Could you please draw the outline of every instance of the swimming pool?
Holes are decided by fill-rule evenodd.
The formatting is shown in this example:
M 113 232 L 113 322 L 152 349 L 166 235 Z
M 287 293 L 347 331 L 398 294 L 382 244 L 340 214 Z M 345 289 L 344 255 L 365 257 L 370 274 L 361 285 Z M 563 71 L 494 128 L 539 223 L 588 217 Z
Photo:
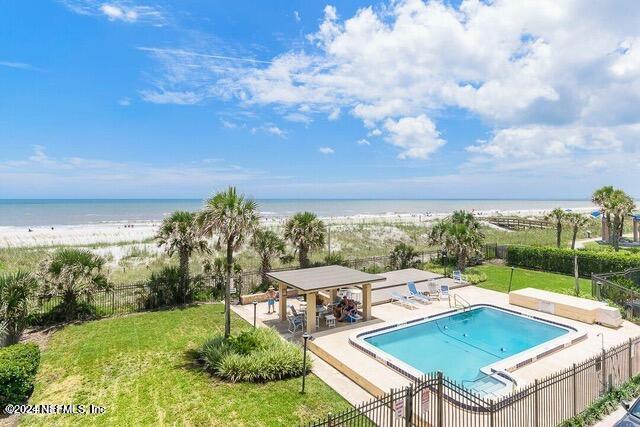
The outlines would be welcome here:
M 364 350 L 385 362 L 399 371 L 408 371 L 416 376 L 440 370 L 446 376 L 465 385 L 485 377 L 493 371 L 489 367 L 520 353 L 553 341 L 557 344 L 559 338 L 577 331 L 569 327 L 544 321 L 491 306 L 475 306 L 465 311 L 452 313 L 437 317 L 424 319 L 407 325 L 400 325 L 373 332 L 358 335 L 358 339 L 366 344 Z M 541 348 L 540 353 L 549 352 L 550 348 Z

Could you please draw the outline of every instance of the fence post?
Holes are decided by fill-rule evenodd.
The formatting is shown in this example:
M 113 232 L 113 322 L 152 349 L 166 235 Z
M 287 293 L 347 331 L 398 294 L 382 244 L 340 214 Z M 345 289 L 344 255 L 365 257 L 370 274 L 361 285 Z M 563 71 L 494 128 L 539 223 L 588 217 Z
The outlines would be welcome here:
M 629 338 L 629 342 L 628 359 L 628 364 L 629 378 L 630 380 L 633 376 L 632 369 L 632 338 Z
M 573 416 L 577 416 L 577 397 L 576 376 L 576 364 L 574 363 L 573 365 L 572 378 L 573 392 L 572 390 L 573 398 Z
M 394 390 L 390 390 L 390 398 L 389 425 L 392 426 L 394 425 L 394 407 L 395 395 Z
M 413 398 L 414 392 L 413 387 L 413 383 L 410 383 L 408 387 L 405 389 L 406 393 L 405 400 L 405 427 L 412 427 L 413 409 Z
M 327 416 L 327 427 L 333 427 L 333 424 L 332 415 L 330 411 Z
M 495 421 L 495 406 L 494 401 L 492 398 L 490 401 L 490 422 L 489 426 L 492 427 L 494 427 Z
M 534 383 L 534 427 L 538 427 L 539 423 L 539 409 L 538 388 L 538 380 L 536 379 Z
M 602 395 L 606 394 L 606 393 L 608 389 L 606 371 L 606 352 L 603 348 L 601 359 L 602 359 L 601 363 L 602 369 Z
M 441 371 L 438 371 L 437 376 L 438 381 L 437 388 L 438 403 L 437 410 L 437 427 L 443 427 L 444 424 L 443 415 L 444 400 L 443 395 L 443 375 Z

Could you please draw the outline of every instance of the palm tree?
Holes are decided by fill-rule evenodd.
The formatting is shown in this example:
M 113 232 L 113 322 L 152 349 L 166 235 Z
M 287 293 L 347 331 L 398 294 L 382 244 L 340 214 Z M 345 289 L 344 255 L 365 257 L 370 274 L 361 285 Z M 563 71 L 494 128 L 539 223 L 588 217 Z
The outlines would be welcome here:
M 36 279 L 32 274 L 20 271 L 12 274 L 7 274 L 0 276 L 0 344 L 4 335 L 4 345 L 11 345 L 19 342 L 21 335 L 27 325 L 27 320 L 29 312 L 29 304 L 31 297 L 35 294 L 38 284 Z
M 623 234 L 625 217 L 631 214 L 635 207 L 634 200 L 622 190 L 617 189 L 612 193 L 608 202 L 607 209 L 610 213 L 612 217 L 612 243 L 615 251 L 619 251 L 619 241 Z
M 635 208 L 634 200 L 622 190 L 609 186 L 605 186 L 595 191 L 592 196 L 592 201 L 599 206 L 607 226 L 610 231 L 610 242 L 617 252 L 619 249 L 619 240 L 623 233 L 624 224 L 624 220 Z
M 324 224 L 314 213 L 308 212 L 298 212 L 285 223 L 284 237 L 292 243 L 296 248 L 298 256 L 300 267 L 304 268 L 310 266 L 309 257 L 309 253 L 314 250 L 320 248 L 324 245 L 326 232 L 326 228 Z
M 77 317 L 88 317 L 93 314 L 86 311 L 92 307 L 79 305 L 78 298 L 84 295 L 89 301 L 97 291 L 110 289 L 106 274 L 103 270 L 105 262 L 104 258 L 94 254 L 87 250 L 73 249 L 60 249 L 45 259 L 40 267 L 39 275 L 42 281 L 40 293 L 45 297 L 62 296 L 62 301 L 58 308 L 65 321 L 72 320 Z
M 258 227 L 259 217 L 257 210 L 257 204 L 252 200 L 246 200 L 244 196 L 237 193 L 235 187 L 230 187 L 225 191 L 219 192 L 205 202 L 204 207 L 197 217 L 200 230 L 203 234 L 211 236 L 217 235 L 217 249 L 226 248 L 226 261 L 225 268 L 226 272 L 225 295 L 225 338 L 229 337 L 231 332 L 230 299 L 231 277 L 234 254 L 241 246 L 247 237 Z
M 168 217 L 164 219 L 155 237 L 159 247 L 164 245 L 167 255 L 172 256 L 177 253 L 179 258 L 180 283 L 181 293 L 185 294 L 190 281 L 189 272 L 189 263 L 191 255 L 196 251 L 208 252 L 208 246 L 207 241 L 203 238 L 196 226 L 196 217 L 195 213 L 183 211 L 176 211 Z
M 545 216 L 545 220 L 554 222 L 556 227 L 556 244 L 558 248 L 561 246 L 561 242 L 562 226 L 566 216 L 566 212 L 560 208 L 555 208 Z
M 610 199 L 612 194 L 615 190 L 613 186 L 604 186 L 592 193 L 592 202 L 600 208 L 601 214 L 608 230 L 611 230 L 612 226 L 611 217 L 610 212 L 608 212 L 608 207 Z M 613 236 L 610 232 L 609 238 L 609 242 L 612 242 Z
M 263 229 L 257 229 L 253 235 L 251 243 L 252 246 L 260 258 L 261 262 L 260 270 L 263 284 L 269 284 L 269 280 L 266 274 L 272 269 L 271 265 L 273 258 L 283 255 L 285 251 L 285 243 L 274 231 Z
M 416 267 L 419 263 L 418 257 L 421 255 L 416 251 L 414 247 L 405 243 L 401 243 L 396 245 L 392 251 L 389 256 L 389 264 L 392 269 L 397 270 Z
M 456 211 L 449 217 L 434 225 L 430 233 L 429 239 L 430 243 L 440 245 L 442 251 L 452 258 L 457 259 L 457 265 L 460 270 L 464 270 L 470 258 L 481 253 L 484 236 L 480 229 L 480 224 L 471 213 L 463 211 Z
M 588 217 L 578 213 L 570 212 L 565 215 L 565 219 L 568 224 L 572 227 L 572 238 L 571 249 L 575 249 L 576 239 L 577 239 L 577 235 L 580 229 L 585 227 L 590 221 Z

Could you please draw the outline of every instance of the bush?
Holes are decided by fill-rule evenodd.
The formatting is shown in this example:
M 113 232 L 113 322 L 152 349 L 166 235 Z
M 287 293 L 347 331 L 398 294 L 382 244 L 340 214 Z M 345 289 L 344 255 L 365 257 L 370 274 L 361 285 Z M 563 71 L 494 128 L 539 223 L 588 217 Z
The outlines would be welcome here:
M 139 285 L 138 296 L 142 305 L 146 309 L 190 303 L 195 300 L 196 295 L 201 295 L 202 287 L 202 279 L 199 277 L 192 278 L 185 289 L 183 290 L 181 270 L 177 267 L 172 266 L 164 268 L 158 272 L 153 271 L 147 283 Z
M 222 336 L 217 336 L 204 344 L 200 351 L 200 358 L 206 369 L 218 377 L 234 382 L 261 382 L 277 380 L 302 375 L 303 371 L 303 357 L 302 350 L 297 346 L 283 340 L 275 330 L 264 328 L 246 330 L 237 335 L 225 340 Z M 311 361 L 307 360 L 307 371 L 311 366 Z
M 40 352 L 38 346 L 32 343 L 25 344 L 17 344 L 4 348 L 0 348 L 0 408 L 4 408 L 7 404 L 20 404 L 26 401 L 33 389 L 34 381 L 40 360 Z
M 578 255 L 578 267 L 581 277 L 590 277 L 591 273 L 606 273 L 618 271 L 640 266 L 640 255 L 630 253 L 564 249 L 566 248 L 553 248 L 522 246 L 509 246 L 507 252 L 507 263 L 512 266 L 542 270 L 572 275 L 574 270 L 574 255 Z

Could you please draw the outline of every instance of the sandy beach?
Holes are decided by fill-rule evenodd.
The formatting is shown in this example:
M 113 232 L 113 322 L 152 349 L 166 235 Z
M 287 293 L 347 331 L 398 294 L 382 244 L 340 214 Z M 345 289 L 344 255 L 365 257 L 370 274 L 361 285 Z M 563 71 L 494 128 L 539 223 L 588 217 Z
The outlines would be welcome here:
M 112 245 L 127 243 L 145 242 L 153 237 L 159 224 L 158 220 L 149 222 L 123 223 L 111 223 L 76 225 L 28 227 L 16 227 L 10 226 L 0 227 L 0 248 L 17 247 L 67 246 L 81 246 L 101 244 Z M 445 213 L 434 214 L 430 213 L 390 213 L 376 215 L 362 214 L 347 216 L 334 216 L 322 217 L 326 224 L 334 226 L 343 225 L 376 224 L 422 224 L 427 225 L 431 222 L 446 217 Z M 549 211 L 541 209 L 529 210 L 515 210 L 502 211 L 494 210 L 473 212 L 480 218 L 498 215 L 508 216 L 539 217 L 544 215 Z M 272 217 L 261 220 L 263 225 L 270 228 L 282 227 L 287 217 Z M 592 208 L 571 208 L 575 212 L 587 213 L 591 212 Z

